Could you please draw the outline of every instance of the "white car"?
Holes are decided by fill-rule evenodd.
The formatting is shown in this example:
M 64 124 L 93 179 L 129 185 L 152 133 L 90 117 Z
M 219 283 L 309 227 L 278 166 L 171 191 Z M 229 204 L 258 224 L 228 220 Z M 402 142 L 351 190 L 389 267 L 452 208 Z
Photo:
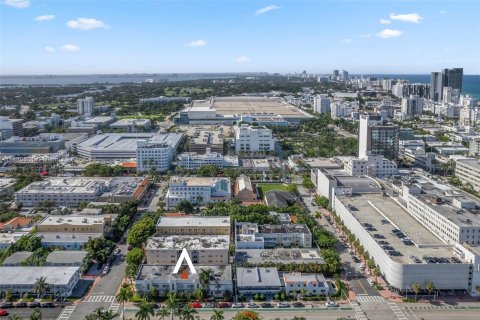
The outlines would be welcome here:
M 333 301 L 327 301 L 325 304 L 326 307 L 337 307 L 339 306 L 337 302 Z
M 291 306 L 287 303 L 285 302 L 279 302 L 277 305 L 278 308 L 287 308 Z

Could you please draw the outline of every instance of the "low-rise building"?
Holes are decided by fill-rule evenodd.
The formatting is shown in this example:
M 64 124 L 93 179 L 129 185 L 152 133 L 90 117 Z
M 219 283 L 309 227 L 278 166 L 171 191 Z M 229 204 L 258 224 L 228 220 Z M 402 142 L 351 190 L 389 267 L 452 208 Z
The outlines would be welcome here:
M 239 200 L 243 202 L 246 202 L 257 201 L 258 197 L 256 192 L 253 187 L 251 180 L 247 175 L 241 174 L 237 179 L 234 186 L 234 198 Z
M 236 269 L 237 289 L 240 294 L 249 295 L 262 294 L 269 295 L 273 295 L 280 292 L 283 287 L 281 283 L 280 277 L 277 268 L 272 267 L 266 268 L 252 267 L 254 268 L 246 268 L 240 267 Z
M 13 194 L 14 193 L 14 189 L 15 179 L 11 178 L 0 178 L 0 196 L 9 196 Z
M 25 228 L 29 228 L 34 224 L 33 219 L 24 217 L 15 217 L 4 223 L 0 223 L 0 231 L 7 232 L 11 232 L 20 230 Z
M 0 249 L 5 249 L 9 247 L 9 246 L 17 241 L 23 236 L 29 234 L 25 232 L 16 232 L 14 233 L 0 233 Z
M 305 224 L 292 224 L 270 225 L 259 225 L 255 223 L 243 222 L 237 222 L 235 226 L 236 236 L 236 249 L 260 249 L 282 247 L 289 247 L 312 248 L 312 236 L 310 231 Z
M 205 154 L 189 153 L 182 153 L 177 156 L 177 166 L 187 169 L 192 170 L 198 170 L 200 167 L 208 165 L 214 165 L 219 168 L 232 167 L 239 167 L 238 157 L 227 156 L 223 156 L 221 153 L 213 152 L 207 147 Z
M 71 250 L 55 250 L 48 255 L 46 259 L 46 266 L 82 266 L 84 260 L 87 254 L 87 251 Z
M 42 134 L 37 136 L 31 137 L 18 137 L 14 136 L 8 139 L 0 140 L 0 153 L 4 155 L 9 155 L 22 156 L 34 154 L 43 154 L 54 153 L 59 151 L 65 149 L 65 141 L 61 135 L 55 134 Z
M 203 205 L 214 202 L 222 202 L 230 200 L 232 195 L 230 178 L 226 177 L 171 177 L 169 183 L 168 190 L 165 198 L 167 207 L 170 208 L 174 207 L 183 200 L 186 200 L 194 204 Z
M 179 145 L 184 134 L 172 134 L 174 133 L 166 135 L 157 135 L 150 139 L 143 139 L 137 140 L 137 148 L 136 152 L 137 164 L 137 172 L 147 172 L 153 169 L 160 172 L 168 171 L 172 165 L 173 159 L 176 154 Z
M 345 170 L 349 175 L 356 176 L 385 177 L 395 175 L 397 172 L 397 164 L 393 161 L 384 158 L 381 155 L 377 156 L 370 155 L 363 158 L 355 158 L 351 157 L 346 161 L 344 162 L 345 166 Z
M 330 294 L 332 289 L 328 282 L 322 274 L 303 274 L 299 272 L 294 272 L 290 273 L 283 273 L 283 279 L 285 286 L 285 291 L 287 295 L 292 294 L 299 292 L 303 292 L 307 295 L 324 295 L 326 296 Z
M 218 154 L 223 154 L 224 137 L 222 130 L 216 131 L 212 131 L 197 129 L 192 136 L 189 141 L 189 152 L 193 152 L 199 154 L 205 154 L 208 148 L 211 152 L 215 152 Z
M 151 128 L 151 120 L 149 119 L 121 119 L 111 124 L 110 123 L 110 128 L 116 130 L 120 130 L 124 132 L 134 133 L 139 132 L 145 132 L 150 130 Z
M 4 292 L 10 289 L 13 295 L 21 296 L 26 293 L 36 296 L 34 290 L 37 279 L 38 279 L 44 276 L 48 285 L 45 294 L 51 294 L 59 298 L 66 298 L 70 296 L 73 290 L 80 279 L 80 267 L 27 267 L 17 266 L 15 267 L 0 267 L 0 291 Z
M 222 297 L 228 292 L 233 293 L 232 271 L 230 265 L 220 266 L 195 266 L 196 274 L 188 273 L 188 268 L 185 270 L 181 270 L 176 274 L 173 273 L 174 266 L 142 265 L 135 280 L 135 284 L 137 291 L 144 293 L 148 293 L 152 288 L 156 288 L 162 296 L 170 292 L 190 294 L 196 290 L 202 288 L 199 278 L 202 270 L 207 269 L 211 270 L 212 278 L 207 289 L 210 295 L 214 297 Z
M 230 235 L 230 216 L 189 216 L 171 217 L 161 216 L 157 222 L 156 231 L 157 236 L 194 235 Z
M 19 252 L 15 252 L 4 260 L 2 264 L 2 266 L 7 267 L 21 266 L 33 253 L 34 252 L 26 251 L 17 251 Z
M 71 234 L 80 233 L 98 233 L 103 234 L 107 233 L 113 220 L 110 215 L 100 216 L 77 216 L 69 215 L 67 216 L 48 216 L 38 223 L 36 227 L 39 233 L 43 233 L 47 232 L 52 233 L 73 233 Z
M 212 266 L 213 265 L 218 266 L 227 265 L 229 261 L 229 235 L 205 236 L 178 236 L 157 237 L 152 237 L 148 239 L 146 246 L 146 252 L 147 264 L 152 265 L 175 265 L 183 249 L 186 249 L 194 265 Z
M 41 245 L 44 247 L 60 247 L 66 250 L 81 250 L 86 242 L 87 242 L 91 239 L 100 238 L 103 235 L 100 233 L 76 233 L 74 234 L 70 233 L 66 233 L 58 232 L 60 233 L 48 232 L 35 234 L 41 239 Z
M 456 161 L 455 170 L 455 175 L 465 184 L 470 184 L 474 190 L 479 191 L 480 189 L 480 164 L 478 159 L 462 159 Z

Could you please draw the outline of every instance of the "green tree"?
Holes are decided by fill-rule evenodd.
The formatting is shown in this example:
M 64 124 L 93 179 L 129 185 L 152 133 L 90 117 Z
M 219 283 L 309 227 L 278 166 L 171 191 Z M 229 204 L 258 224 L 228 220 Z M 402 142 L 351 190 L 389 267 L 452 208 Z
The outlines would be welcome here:
M 43 298 L 44 294 L 49 290 L 49 287 L 46 281 L 46 277 L 42 276 L 38 278 L 37 278 L 35 283 L 34 286 L 33 291 L 37 294 L 39 298 Z
M 188 306 L 187 306 L 183 308 L 180 313 L 181 317 L 182 320 L 195 320 L 195 316 L 194 315 L 198 313 L 198 311 Z
M 148 303 L 147 301 L 143 300 L 138 307 L 139 310 L 135 313 L 135 316 L 137 320 L 150 320 L 154 315 L 155 314 L 154 311 L 152 304 Z
M 158 219 L 154 219 L 158 216 L 147 216 L 142 218 L 135 222 L 129 230 L 127 238 L 127 242 L 133 246 L 138 247 L 148 239 L 155 231 L 156 221 Z
M 175 309 L 177 306 L 178 302 L 178 298 L 176 293 L 174 292 L 170 292 L 167 294 L 167 298 L 165 302 L 166 306 L 167 309 L 170 310 L 171 320 L 173 320 L 174 315 L 175 313 Z
M 208 293 L 208 290 L 213 273 L 213 272 L 210 268 L 200 269 L 199 280 L 203 290 Z
M 257 312 L 251 311 L 240 311 L 231 319 L 234 320 L 259 320 L 261 319 Z
M 194 208 L 191 202 L 187 200 L 182 200 L 175 206 L 175 210 L 181 212 L 187 213 L 189 214 L 193 212 L 194 210 Z
M 415 282 L 412 285 L 412 290 L 415 294 L 415 300 L 417 300 L 417 296 L 420 291 L 421 287 L 421 285 L 419 283 Z
M 425 285 L 425 288 L 429 294 L 430 296 L 435 289 L 435 286 L 433 282 L 429 281 L 426 281 L 424 287 Z
M 10 288 L 6 290 L 5 295 L 5 301 L 7 302 L 11 302 L 12 300 L 12 291 Z
M 116 301 L 122 304 L 123 311 L 122 316 L 123 314 L 123 319 L 125 319 L 125 303 L 129 301 L 133 297 L 133 293 L 132 289 L 130 285 L 126 285 L 128 286 L 122 286 L 120 290 L 116 296 Z
M 32 320 L 41 320 L 42 318 L 42 313 L 40 309 L 38 308 L 36 308 L 32 314 L 31 314 L 29 319 Z
M 218 167 L 217 166 L 212 164 L 213 165 L 205 165 L 200 167 L 197 171 L 197 176 L 204 177 L 214 177 L 216 176 L 218 171 Z
M 107 261 L 110 255 L 113 245 L 113 241 L 105 239 L 102 235 L 102 237 L 94 238 L 89 239 L 84 245 L 83 248 L 89 255 L 92 259 L 100 263 L 103 263 Z
M 211 320 L 224 320 L 224 311 L 216 309 L 213 310 L 213 314 L 210 319 Z
M 158 316 L 160 320 L 164 320 L 170 315 L 170 311 L 166 308 L 161 308 L 161 310 L 160 308 L 156 314 L 156 316 Z
M 21 319 L 23 318 L 18 315 L 15 314 L 10 316 L 7 318 L 10 320 L 23 320 Z

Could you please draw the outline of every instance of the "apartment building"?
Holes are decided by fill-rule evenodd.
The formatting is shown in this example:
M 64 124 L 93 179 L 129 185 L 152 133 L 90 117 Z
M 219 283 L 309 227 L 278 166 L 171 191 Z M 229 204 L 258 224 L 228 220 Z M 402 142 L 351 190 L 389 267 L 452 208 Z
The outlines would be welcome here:
M 384 158 L 381 155 L 375 156 L 370 155 L 363 158 L 356 158 L 350 157 L 348 160 L 344 162 L 345 166 L 345 170 L 349 175 L 356 176 L 363 176 L 367 175 L 373 177 L 382 177 L 391 176 L 397 173 L 397 164 L 393 161 Z
M 282 247 L 293 247 L 312 248 L 312 236 L 310 231 L 305 224 L 292 224 L 270 225 L 259 225 L 255 223 L 243 222 L 238 222 L 235 224 L 236 238 L 236 245 L 237 249 L 260 249 Z
M 399 144 L 398 140 L 399 130 L 399 126 L 386 123 L 387 122 L 382 121 L 381 116 L 361 115 L 360 117 L 359 132 L 359 158 L 363 158 L 369 155 L 381 155 L 391 160 L 396 160 L 398 157 Z
M 229 264 L 229 235 L 205 236 L 175 236 L 155 237 L 149 238 L 146 245 L 146 252 L 147 264 L 152 265 L 175 265 L 184 248 L 186 248 L 194 265 L 211 266 L 221 266 Z
M 237 152 L 258 152 L 271 151 L 276 150 L 274 146 L 275 142 L 273 135 L 272 130 L 266 128 L 262 126 L 253 126 L 246 124 L 242 124 L 234 127 L 235 135 L 235 148 Z
M 287 295 L 292 294 L 299 292 L 304 292 L 308 295 L 324 295 L 326 296 L 335 291 L 329 284 L 326 280 L 323 274 L 303 274 L 300 272 L 294 272 L 290 273 L 283 273 L 283 281 L 285 285 L 285 291 Z
M 232 195 L 230 178 L 226 177 L 171 177 L 169 183 L 168 190 L 165 198 L 167 207 L 170 208 L 174 207 L 181 201 L 186 200 L 197 205 L 203 205 L 214 202 L 222 202 L 230 200 Z
M 183 216 L 181 217 L 160 217 L 157 223 L 156 230 L 156 236 L 172 236 L 211 235 L 230 235 L 230 216 Z
M 68 216 L 48 216 L 39 222 L 36 227 L 38 232 L 41 233 L 45 232 L 52 233 L 98 233 L 102 234 L 107 232 L 109 230 L 112 220 L 111 215 L 99 216 L 75 216 L 72 215 Z
M 480 164 L 478 159 L 460 159 L 456 161 L 455 168 L 455 174 L 465 185 L 470 184 L 475 191 L 480 191 Z
M 279 292 L 283 288 L 277 268 L 272 267 L 268 268 L 258 268 L 260 267 L 249 268 L 237 267 L 236 272 L 237 285 L 237 289 L 240 294 L 249 295 L 262 294 L 273 295 Z
M 230 167 L 239 167 L 238 157 L 224 156 L 220 153 L 212 152 L 209 147 L 204 154 L 190 153 L 183 153 L 178 155 L 177 160 L 177 166 L 191 170 L 198 170 L 200 167 L 208 165 L 214 165 L 219 168 Z

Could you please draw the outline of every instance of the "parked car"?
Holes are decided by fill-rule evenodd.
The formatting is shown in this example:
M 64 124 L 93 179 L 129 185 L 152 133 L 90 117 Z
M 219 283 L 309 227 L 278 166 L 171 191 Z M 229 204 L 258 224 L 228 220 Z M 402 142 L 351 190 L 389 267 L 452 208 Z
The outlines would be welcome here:
M 201 303 L 197 301 L 198 302 L 192 302 L 190 305 L 190 307 L 195 309 L 200 308 L 202 308 L 202 304 Z
M 291 305 L 296 308 L 301 308 L 306 306 L 301 302 L 295 302 Z
M 274 307 L 271 303 L 265 302 L 261 304 L 261 307 L 264 308 L 272 308 Z
M 255 303 L 248 303 L 247 306 L 247 308 L 259 308 L 259 306 Z
M 107 264 L 103 269 L 102 274 L 105 275 L 107 274 L 109 270 L 109 266 Z
M 367 279 L 367 281 L 371 287 L 372 285 L 373 287 L 374 283 L 371 279 Z
M 40 303 L 38 302 L 30 302 L 29 304 L 28 302 L 28 307 L 31 308 L 38 308 L 40 307 Z
M 232 306 L 232 308 L 243 308 L 244 307 L 243 303 L 234 303 Z
M 14 307 L 12 306 L 14 305 L 10 302 L 4 302 L 0 304 L 0 308 L 5 309 Z
M 9 314 L 6 310 L 2 309 L 0 309 L 0 316 L 8 316 Z
M 28 304 L 25 302 L 18 302 L 13 306 L 16 308 L 24 308 L 28 307 Z
M 229 308 L 229 303 L 225 302 L 220 302 L 222 303 L 218 303 L 216 307 L 219 308 Z
M 289 308 L 290 306 L 288 303 L 284 302 L 279 302 L 277 305 L 278 308 Z
M 118 248 L 114 251 L 115 256 L 116 255 L 120 254 L 121 250 L 122 249 Z
M 203 308 L 214 308 L 215 306 L 213 303 L 209 302 L 203 304 Z
M 326 307 L 337 307 L 339 306 L 337 302 L 333 301 L 327 301 L 325 304 Z
M 54 303 L 50 302 L 45 302 L 40 304 L 41 308 L 53 308 L 55 307 Z

